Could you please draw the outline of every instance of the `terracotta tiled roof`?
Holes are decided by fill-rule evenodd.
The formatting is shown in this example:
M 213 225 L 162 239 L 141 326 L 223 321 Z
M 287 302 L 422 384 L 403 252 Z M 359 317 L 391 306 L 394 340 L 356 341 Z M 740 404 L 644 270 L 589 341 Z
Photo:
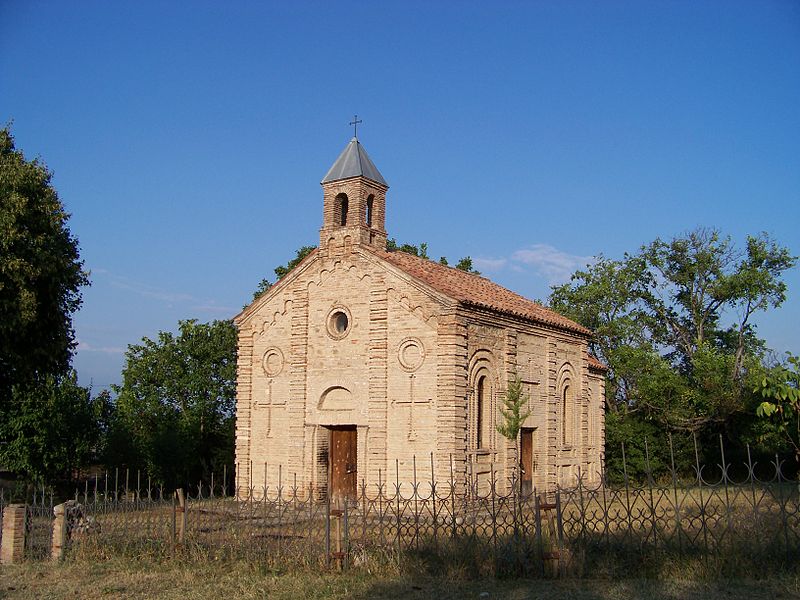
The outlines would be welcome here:
M 590 353 L 586 353 L 586 357 L 588 361 L 588 367 L 594 369 L 599 370 L 604 372 L 608 371 L 608 367 L 597 358 Z
M 400 251 L 388 252 L 375 251 L 384 260 L 440 292 L 464 304 L 493 310 L 586 335 L 592 334 L 589 330 L 574 322 L 483 277 L 450 267 Z

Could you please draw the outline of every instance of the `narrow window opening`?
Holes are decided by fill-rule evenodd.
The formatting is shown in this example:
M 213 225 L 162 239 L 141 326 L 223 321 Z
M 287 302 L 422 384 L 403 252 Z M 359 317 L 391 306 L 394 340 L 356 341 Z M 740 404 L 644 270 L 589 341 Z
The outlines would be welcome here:
M 586 439 L 587 439 L 586 446 L 595 446 L 595 425 L 593 405 L 593 399 L 590 392 L 588 397 L 586 409 L 586 422 L 587 430 Z
M 372 213 L 373 215 L 373 210 L 374 196 L 370 194 L 367 199 L 366 212 L 366 223 L 367 227 L 372 227 L 373 218 Z
M 348 202 L 348 198 L 346 194 L 342 193 L 336 197 L 336 210 L 337 208 L 336 220 L 338 225 L 343 226 L 347 225 Z
M 562 444 L 567 445 L 571 443 L 572 409 L 569 396 L 570 389 L 570 385 L 565 385 L 563 390 L 562 403 Z
M 481 376 L 478 380 L 476 394 L 477 399 L 476 402 L 476 448 L 480 450 L 483 446 L 484 439 L 483 441 L 484 410 L 485 376 Z

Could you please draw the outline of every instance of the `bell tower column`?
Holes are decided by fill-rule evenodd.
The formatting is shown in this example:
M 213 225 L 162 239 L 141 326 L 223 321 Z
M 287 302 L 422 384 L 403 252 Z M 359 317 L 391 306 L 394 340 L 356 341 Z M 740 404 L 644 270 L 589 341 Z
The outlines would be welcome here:
M 334 255 L 340 251 L 346 252 L 354 244 L 370 245 L 379 249 L 385 249 L 387 237 L 385 226 L 385 205 L 388 186 L 368 156 L 358 140 L 354 137 L 341 154 L 321 183 L 323 190 L 323 223 L 320 233 L 320 249 Z

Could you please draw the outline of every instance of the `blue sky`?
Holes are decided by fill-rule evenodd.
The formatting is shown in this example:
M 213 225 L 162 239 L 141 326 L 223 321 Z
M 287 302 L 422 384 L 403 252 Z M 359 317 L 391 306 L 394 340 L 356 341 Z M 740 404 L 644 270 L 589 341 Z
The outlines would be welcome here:
M 74 321 L 80 345 L 74 362 L 82 382 L 100 388 L 119 381 L 127 345 L 176 327 L 179 319 L 231 318 L 247 303 L 261 278 L 292 257 L 297 246 L 318 243 L 322 196 L 319 181 L 353 134 L 348 124 L 355 112 L 364 120 L 358 136 L 388 182 L 387 229 L 398 241 L 427 242 L 432 257 L 470 255 L 485 275 L 528 297 L 540 298 L 593 255 L 620 257 L 659 236 L 667 238 L 701 226 L 718 228 L 743 244 L 746 235 L 765 231 L 800 255 L 800 4 L 793 2 L 190 2 L 45 2 L 5 0 L 0 5 L 0 121 L 12 121 L 17 144 L 29 158 L 40 156 L 51 169 L 93 282 Z M 800 277 L 797 267 L 786 276 L 790 296 L 782 308 L 756 320 L 772 349 L 800 353 Z

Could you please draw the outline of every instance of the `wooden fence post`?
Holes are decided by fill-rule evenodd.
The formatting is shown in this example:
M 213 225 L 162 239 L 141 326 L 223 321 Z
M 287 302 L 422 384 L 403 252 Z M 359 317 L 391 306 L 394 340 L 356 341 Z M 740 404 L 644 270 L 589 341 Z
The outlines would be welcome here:
M 176 527 L 177 531 L 177 542 L 179 545 L 183 545 L 185 541 L 186 517 L 186 501 L 184 491 L 181 487 L 175 491 L 178 502 L 176 507 L 177 517 Z
M 51 559 L 56 562 L 63 558 L 67 542 L 67 504 L 63 503 L 53 507 L 54 519 L 52 525 L 51 548 Z
M 20 562 L 24 559 L 26 526 L 27 506 L 24 504 L 10 504 L 5 507 L 2 516 L 2 543 L 0 546 L 0 564 L 11 564 Z
M 344 510 L 336 508 L 329 511 L 329 517 L 334 519 L 335 530 L 334 545 L 335 549 L 333 552 L 329 552 L 329 556 L 333 559 L 337 561 L 337 570 L 344 570 L 345 552 L 343 546 L 343 540 L 342 519 L 344 515 Z

